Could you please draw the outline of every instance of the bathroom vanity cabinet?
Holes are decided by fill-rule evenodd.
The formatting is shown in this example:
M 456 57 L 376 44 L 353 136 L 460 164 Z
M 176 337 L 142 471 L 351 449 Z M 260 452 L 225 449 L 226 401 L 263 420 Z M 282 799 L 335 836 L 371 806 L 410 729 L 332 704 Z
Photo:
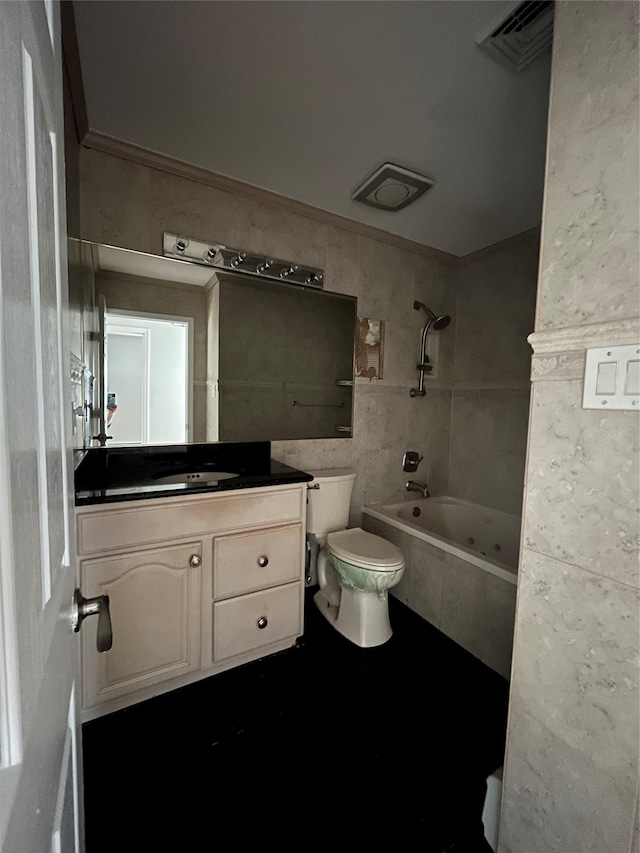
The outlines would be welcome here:
M 83 717 L 85 721 L 288 647 L 303 633 L 306 482 L 268 487 L 81 506 L 76 508 L 77 546 L 81 590 L 86 597 L 108 594 L 114 642 L 109 652 L 97 653 L 95 624 L 82 629 Z

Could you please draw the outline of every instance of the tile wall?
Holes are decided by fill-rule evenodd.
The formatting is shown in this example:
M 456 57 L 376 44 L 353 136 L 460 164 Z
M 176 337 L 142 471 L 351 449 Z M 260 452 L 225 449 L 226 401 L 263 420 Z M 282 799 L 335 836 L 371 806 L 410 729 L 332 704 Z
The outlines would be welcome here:
M 541 274 L 532 367 L 533 389 L 511 699 L 499 848 L 502 853 L 546 853 L 551 850 L 581 853 L 628 853 L 638 849 L 638 810 L 640 698 L 638 675 L 640 602 L 638 416 L 637 412 L 584 410 L 581 402 L 586 347 L 638 343 L 640 303 L 638 252 L 639 193 L 638 158 L 638 4 L 623 2 L 561 2 L 556 7 Z
M 536 229 L 463 261 L 460 269 L 458 285 L 456 338 L 449 480 L 449 492 L 456 497 L 516 515 L 521 513 L 529 406 L 531 349 L 527 342 L 528 335 L 533 332 L 538 269 L 539 233 Z
M 528 334 L 532 329 L 538 243 L 536 234 L 527 234 L 462 262 L 408 251 L 386 243 L 109 155 L 83 148 L 80 159 L 83 238 L 161 255 L 164 230 L 260 251 L 324 268 L 326 289 L 357 296 L 359 316 L 385 320 L 384 379 L 378 380 L 357 379 L 354 398 L 354 438 L 273 442 L 273 456 L 295 466 L 313 469 L 354 464 L 358 472 L 352 503 L 351 524 L 359 524 L 362 504 L 406 499 L 401 455 L 410 448 L 425 456 L 415 478 L 426 480 L 432 494 L 448 493 L 506 511 L 520 512 L 528 403 Z M 409 389 L 417 384 L 420 332 L 426 315 L 413 309 L 414 300 L 426 303 L 434 312 L 454 318 L 447 328 L 428 336 L 438 349 L 434 376 L 426 378 L 426 397 L 410 398 Z
M 405 558 L 405 570 L 401 581 L 390 592 L 441 631 L 505 678 L 510 675 L 516 592 L 515 584 L 486 572 L 480 568 L 369 515 L 364 515 L 363 529 L 381 536 L 397 545 L 402 551 Z
M 432 495 L 447 494 L 517 514 L 521 506 L 529 399 L 530 349 L 525 339 L 533 328 L 539 234 L 531 231 L 461 261 L 417 253 L 167 174 L 102 153 L 83 148 L 81 155 L 83 236 L 89 240 L 160 254 L 164 231 L 259 251 L 325 268 L 325 288 L 358 297 L 358 316 L 385 320 L 384 379 L 356 379 L 354 397 L 354 438 L 272 441 L 273 457 L 304 470 L 352 466 L 357 470 L 350 515 L 350 526 L 362 524 L 362 505 L 407 500 L 402 460 L 405 450 L 417 451 L 425 458 L 413 478 L 427 482 Z M 406 556 L 413 569 L 406 574 L 403 600 L 506 677 L 509 673 L 515 603 L 513 586 L 489 583 L 470 565 L 447 565 L 431 559 L 418 542 Z M 412 307 L 415 300 L 425 303 L 435 312 L 453 317 L 449 327 L 429 334 L 434 373 L 426 379 L 426 396 L 410 398 L 409 389 L 417 385 L 420 333 L 427 316 Z M 402 585 L 395 591 L 402 599 Z
M 362 504 L 386 500 L 402 500 L 405 496 L 401 457 L 406 449 L 418 450 L 425 458 L 419 473 L 429 480 L 433 493 L 445 493 L 448 485 L 449 439 L 455 332 L 457 260 L 413 252 L 348 231 L 100 152 L 82 148 L 80 161 L 83 239 L 162 255 L 162 234 L 166 231 L 290 259 L 325 269 L 325 286 L 328 290 L 358 296 L 358 315 L 386 321 L 384 380 L 358 380 L 355 388 L 354 437 L 273 443 L 273 456 L 299 468 L 310 469 L 354 465 L 358 473 L 352 501 L 351 524 L 359 524 Z M 429 394 L 423 399 L 410 399 L 408 390 L 417 380 L 420 332 L 424 317 L 412 308 L 415 299 L 425 302 L 436 312 L 452 314 L 454 322 L 441 334 L 439 376 L 429 380 Z

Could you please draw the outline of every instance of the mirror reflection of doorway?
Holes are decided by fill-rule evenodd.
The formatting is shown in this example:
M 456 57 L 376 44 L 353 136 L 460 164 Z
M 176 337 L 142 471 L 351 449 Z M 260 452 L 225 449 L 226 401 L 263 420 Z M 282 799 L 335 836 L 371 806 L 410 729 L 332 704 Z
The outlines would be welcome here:
M 192 404 L 191 393 L 192 371 L 192 319 L 112 310 L 105 315 L 105 377 L 107 434 L 112 437 L 109 446 L 125 446 L 184 443 L 192 440 Z

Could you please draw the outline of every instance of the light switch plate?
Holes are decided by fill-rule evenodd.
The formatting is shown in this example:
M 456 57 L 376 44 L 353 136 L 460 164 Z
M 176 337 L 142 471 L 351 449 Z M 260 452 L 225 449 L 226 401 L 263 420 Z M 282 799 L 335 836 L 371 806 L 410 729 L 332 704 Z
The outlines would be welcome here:
M 588 409 L 640 410 L 640 344 L 587 349 L 583 398 L 583 408 Z

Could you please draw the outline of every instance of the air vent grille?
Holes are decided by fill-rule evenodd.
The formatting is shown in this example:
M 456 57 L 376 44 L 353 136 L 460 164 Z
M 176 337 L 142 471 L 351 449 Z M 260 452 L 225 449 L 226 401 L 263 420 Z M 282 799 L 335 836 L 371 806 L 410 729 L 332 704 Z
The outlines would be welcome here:
M 476 40 L 479 45 L 490 52 L 499 60 L 517 72 L 526 66 L 550 47 L 552 41 L 554 8 L 554 0 L 527 0 L 515 6 L 509 14 L 493 24 L 489 31 Z

